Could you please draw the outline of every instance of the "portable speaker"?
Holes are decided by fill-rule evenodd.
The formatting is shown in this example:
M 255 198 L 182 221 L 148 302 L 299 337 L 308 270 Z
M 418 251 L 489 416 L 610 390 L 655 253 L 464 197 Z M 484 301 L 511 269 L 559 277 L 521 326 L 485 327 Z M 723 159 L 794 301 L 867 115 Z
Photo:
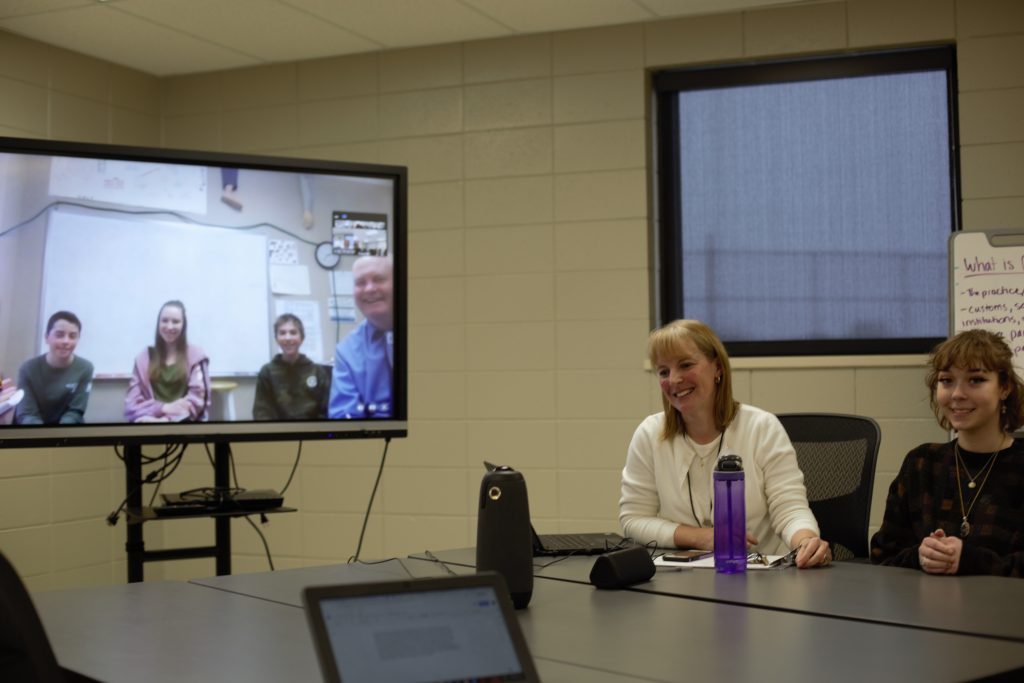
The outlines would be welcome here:
M 598 588 L 605 589 L 622 588 L 649 580 L 656 572 L 655 566 L 647 550 L 641 546 L 633 546 L 603 554 L 597 558 L 590 573 L 590 582 Z
M 522 474 L 507 467 L 499 467 L 484 474 L 481 484 L 476 547 L 476 567 L 478 571 L 491 570 L 501 573 L 507 583 L 511 599 L 516 609 L 526 608 L 532 596 L 533 584 L 533 556 L 532 537 L 526 485 Z

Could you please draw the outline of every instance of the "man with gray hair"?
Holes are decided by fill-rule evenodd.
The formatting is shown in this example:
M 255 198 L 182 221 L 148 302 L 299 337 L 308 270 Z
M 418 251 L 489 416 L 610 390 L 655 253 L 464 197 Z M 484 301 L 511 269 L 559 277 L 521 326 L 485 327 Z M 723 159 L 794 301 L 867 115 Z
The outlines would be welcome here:
M 354 302 L 365 319 L 336 346 L 328 413 L 331 419 L 356 419 L 370 417 L 390 417 L 392 413 L 393 361 L 393 268 L 391 258 L 382 256 L 361 256 L 353 263 Z

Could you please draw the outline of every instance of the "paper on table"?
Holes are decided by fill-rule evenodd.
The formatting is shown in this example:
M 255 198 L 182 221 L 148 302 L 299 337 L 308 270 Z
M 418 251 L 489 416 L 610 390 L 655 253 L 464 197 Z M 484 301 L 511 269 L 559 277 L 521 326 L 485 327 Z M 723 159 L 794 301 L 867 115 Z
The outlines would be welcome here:
M 715 568 L 714 555 L 690 562 L 675 562 L 665 561 L 663 555 L 654 559 L 654 565 L 657 567 L 667 567 L 684 569 L 689 568 Z M 761 563 L 747 563 L 747 570 L 756 570 L 769 569 L 770 567 Z M 768 562 L 773 562 L 784 556 L 778 555 L 767 555 Z

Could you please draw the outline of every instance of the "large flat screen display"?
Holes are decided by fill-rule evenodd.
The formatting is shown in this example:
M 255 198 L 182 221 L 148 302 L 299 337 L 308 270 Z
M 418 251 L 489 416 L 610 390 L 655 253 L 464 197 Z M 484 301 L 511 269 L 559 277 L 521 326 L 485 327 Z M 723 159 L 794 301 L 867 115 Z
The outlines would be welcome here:
M 407 179 L 405 167 L 0 138 L 0 446 L 404 436 L 407 429 L 406 199 Z

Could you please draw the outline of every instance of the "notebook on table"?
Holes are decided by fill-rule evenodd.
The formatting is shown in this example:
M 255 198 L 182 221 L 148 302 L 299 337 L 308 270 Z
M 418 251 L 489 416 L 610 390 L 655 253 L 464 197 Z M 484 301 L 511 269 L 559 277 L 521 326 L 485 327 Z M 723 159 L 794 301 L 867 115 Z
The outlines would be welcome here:
M 302 598 L 324 681 L 331 683 L 403 683 L 439 681 L 540 681 L 502 578 L 492 571 L 475 574 L 304 588 Z

